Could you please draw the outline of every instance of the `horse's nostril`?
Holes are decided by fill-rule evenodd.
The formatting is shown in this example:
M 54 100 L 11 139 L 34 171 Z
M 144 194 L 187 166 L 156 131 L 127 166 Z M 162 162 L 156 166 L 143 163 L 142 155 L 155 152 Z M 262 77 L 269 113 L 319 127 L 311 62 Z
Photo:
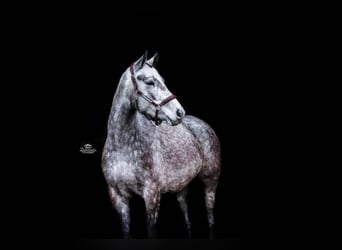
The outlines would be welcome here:
M 177 109 L 176 113 L 179 118 L 182 118 L 183 116 L 183 111 L 182 111 L 179 109 Z

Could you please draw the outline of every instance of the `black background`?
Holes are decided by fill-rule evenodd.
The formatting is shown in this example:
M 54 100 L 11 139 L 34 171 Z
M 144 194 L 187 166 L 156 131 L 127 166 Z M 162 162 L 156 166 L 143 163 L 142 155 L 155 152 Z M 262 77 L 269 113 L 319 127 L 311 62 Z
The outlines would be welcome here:
M 312 83 L 320 76 L 316 57 L 324 53 L 316 50 L 320 42 L 318 31 L 326 28 L 321 22 L 323 16 L 318 12 L 309 10 L 308 6 L 297 6 L 248 4 L 217 6 L 197 3 L 193 6 L 138 6 L 129 2 L 130 6 L 104 6 L 89 4 L 55 6 L 33 6 L 34 12 L 24 6 L 15 8 L 15 13 L 5 21 L 10 34 L 5 39 L 9 44 L 3 47 L 10 54 L 6 66 L 16 65 L 4 85 L 13 91 L 14 97 L 3 105 L 10 115 L 1 123 L 13 129 L 3 130 L 9 138 L 9 143 L 3 143 L 10 152 L 10 163 L 1 169 L 13 171 L 10 175 L 3 173 L 7 201 L 2 206 L 9 209 L 6 232 L 31 238 L 120 238 L 119 220 L 110 205 L 100 165 L 100 156 L 106 135 L 105 131 L 111 103 L 120 77 L 124 70 L 147 49 L 151 57 L 156 50 L 160 52 L 159 70 L 170 90 L 176 95 L 188 114 L 195 115 L 209 123 L 217 133 L 222 145 L 222 174 L 217 193 L 216 220 L 218 238 L 248 239 L 266 235 L 265 220 L 270 215 L 278 225 L 296 212 L 296 205 L 286 203 L 283 198 L 293 198 L 286 194 L 292 184 L 287 177 L 296 175 L 300 166 L 305 165 L 307 142 L 312 143 L 315 139 L 312 124 L 302 121 L 321 108 L 318 104 L 312 109 L 311 105 L 323 96 L 311 92 L 321 87 Z M 174 195 L 166 195 L 162 200 L 158 229 L 161 238 L 185 238 L 185 227 Z M 196 238 L 205 238 L 207 234 L 206 220 L 200 182 L 191 183 L 189 198 L 190 214 Z M 132 203 L 132 231 L 135 238 L 145 238 L 145 217 L 143 202 L 137 197 Z M 85 143 L 91 143 L 98 151 L 93 155 L 82 155 L 78 149 Z M 306 179 L 303 174 L 296 180 Z M 304 154 L 301 160 L 294 159 Z
M 212 8 L 203 5 L 197 8 L 151 7 L 131 7 L 109 9 L 103 12 L 89 6 L 68 9 L 66 16 L 61 16 L 62 26 L 57 23 L 60 35 L 54 35 L 54 45 L 50 48 L 59 60 L 54 77 L 58 82 L 49 90 L 55 94 L 52 103 L 58 114 L 57 123 L 51 122 L 59 140 L 61 150 L 53 150 L 56 168 L 51 172 L 57 185 L 49 185 L 51 193 L 58 195 L 59 200 L 50 199 L 48 216 L 64 229 L 57 234 L 71 238 L 121 238 L 120 221 L 109 200 L 106 185 L 101 168 L 101 153 L 105 141 L 107 122 L 112 101 L 120 76 L 132 62 L 136 60 L 148 49 L 150 57 L 158 50 L 161 56 L 157 68 L 172 93 L 176 94 L 187 113 L 199 117 L 211 125 L 220 139 L 222 151 L 222 173 L 217 192 L 215 215 L 217 238 L 253 239 L 263 233 L 263 216 L 274 208 L 264 199 L 265 179 L 274 179 L 272 169 L 274 165 L 280 166 L 284 164 L 284 159 L 280 157 L 277 141 L 286 136 L 286 131 L 278 129 L 287 122 L 279 118 L 278 114 L 283 111 L 283 106 L 279 104 L 289 87 L 287 74 L 292 68 L 285 59 L 291 54 L 291 39 L 278 30 L 285 30 L 280 21 L 276 19 L 277 11 L 265 14 L 252 6 Z M 160 214 L 157 225 L 159 238 L 186 238 L 185 225 L 174 194 L 165 194 L 161 201 Z M 195 238 L 207 238 L 208 234 L 205 208 L 201 183 L 196 180 L 190 184 L 189 199 L 189 211 Z M 144 204 L 141 198 L 135 196 L 131 203 L 131 227 L 133 238 L 146 238 Z M 82 155 L 78 150 L 86 143 L 92 144 L 97 151 L 94 155 Z
M 2 140 L 4 160 L 2 167 L 2 222 L 4 238 L 11 238 L 11 244 L 46 243 L 44 250 L 66 239 L 120 238 L 120 223 L 110 204 L 100 165 L 100 156 L 106 135 L 105 130 L 113 95 L 122 72 L 147 49 L 152 56 L 155 51 L 160 51 L 159 71 L 188 113 L 207 121 L 217 133 L 222 145 L 222 177 L 217 191 L 216 218 L 216 237 L 221 239 L 223 249 L 247 239 L 271 239 L 284 235 L 286 239 L 303 234 L 308 226 L 317 230 L 317 220 L 312 219 L 312 206 L 305 204 L 312 196 L 317 204 L 315 185 L 320 185 L 322 178 L 311 177 L 313 165 L 325 166 L 326 157 L 320 147 L 328 145 L 322 138 L 329 138 L 329 130 L 322 129 L 329 119 L 329 109 L 324 103 L 334 103 L 335 98 L 330 98 L 331 91 L 323 91 L 329 77 L 336 67 L 325 55 L 335 55 L 331 30 L 336 22 L 334 15 L 325 16 L 326 10 L 319 5 L 241 3 L 222 5 L 199 3 L 192 6 L 175 5 L 151 6 L 127 2 L 128 6 L 108 6 L 90 3 L 74 4 L 21 4 L 5 10 L 3 36 L 4 76 L 3 86 Z M 185 226 L 174 195 L 163 196 L 158 224 L 159 237 L 170 240 L 155 243 L 159 247 L 179 248 L 176 243 L 188 249 L 195 244 L 206 249 L 214 247 L 211 243 L 206 244 L 202 239 L 208 237 L 201 185 L 196 181 L 191 184 L 189 198 L 190 215 L 196 240 L 173 240 L 186 237 Z M 132 233 L 135 238 L 145 238 L 145 215 L 143 202 L 137 196 L 132 202 Z M 103 242 L 105 248 L 118 247 L 110 241 L 78 241 L 78 246 L 98 249 Z M 90 143 L 99 151 L 93 155 L 82 155 L 78 149 L 85 143 Z M 155 241 L 125 241 L 134 247 L 143 245 L 150 249 Z

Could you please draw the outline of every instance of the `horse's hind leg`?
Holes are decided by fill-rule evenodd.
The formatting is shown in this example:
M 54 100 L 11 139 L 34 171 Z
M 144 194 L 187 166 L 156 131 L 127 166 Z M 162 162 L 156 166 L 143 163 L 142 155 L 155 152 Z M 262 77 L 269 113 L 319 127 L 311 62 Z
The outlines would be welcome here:
M 208 178 L 201 178 L 204 184 L 204 189 L 205 201 L 207 212 L 208 221 L 209 227 L 210 232 L 209 230 L 210 235 L 209 235 L 211 239 L 214 238 L 214 209 L 215 201 L 216 189 L 218 182 L 219 181 Z
M 188 187 L 185 187 L 184 189 L 177 193 L 177 199 L 181 210 L 184 216 L 185 222 L 187 227 L 188 237 L 191 238 L 192 236 L 191 227 L 191 223 L 189 219 L 188 212 L 187 199 Z
M 123 236 L 125 239 L 130 238 L 130 221 L 129 206 L 129 202 L 128 197 L 124 197 L 123 195 L 119 194 L 119 192 L 113 188 L 109 186 L 109 193 L 111 201 L 114 207 L 117 211 L 120 217 L 122 226 L 122 230 Z

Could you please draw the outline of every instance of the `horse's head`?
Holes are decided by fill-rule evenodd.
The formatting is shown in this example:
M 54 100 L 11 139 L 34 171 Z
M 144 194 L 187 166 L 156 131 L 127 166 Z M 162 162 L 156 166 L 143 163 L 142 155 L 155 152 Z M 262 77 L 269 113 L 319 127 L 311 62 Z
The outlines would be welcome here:
M 169 125 L 176 125 L 181 122 L 185 114 L 184 109 L 176 99 L 176 96 L 171 93 L 166 86 L 164 80 L 155 68 L 158 58 L 158 53 L 148 60 L 147 59 L 147 53 L 146 53 L 130 66 L 130 79 L 134 89 L 133 100 L 138 111 L 144 115 L 148 119 L 153 121 L 157 125 L 161 124 L 162 121 L 166 121 Z

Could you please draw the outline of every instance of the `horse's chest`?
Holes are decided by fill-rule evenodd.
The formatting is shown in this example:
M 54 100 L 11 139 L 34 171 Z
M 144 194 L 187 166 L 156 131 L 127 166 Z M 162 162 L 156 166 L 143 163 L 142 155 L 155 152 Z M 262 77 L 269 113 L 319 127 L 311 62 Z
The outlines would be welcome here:
M 108 162 L 104 168 L 104 172 L 108 183 L 113 186 L 116 187 L 123 192 L 134 192 L 140 194 L 142 190 L 142 185 L 146 172 L 141 166 L 142 161 L 139 155 L 139 153 L 134 150 L 129 152 L 120 150 L 121 151 L 113 151 L 109 153 L 109 157 Z

